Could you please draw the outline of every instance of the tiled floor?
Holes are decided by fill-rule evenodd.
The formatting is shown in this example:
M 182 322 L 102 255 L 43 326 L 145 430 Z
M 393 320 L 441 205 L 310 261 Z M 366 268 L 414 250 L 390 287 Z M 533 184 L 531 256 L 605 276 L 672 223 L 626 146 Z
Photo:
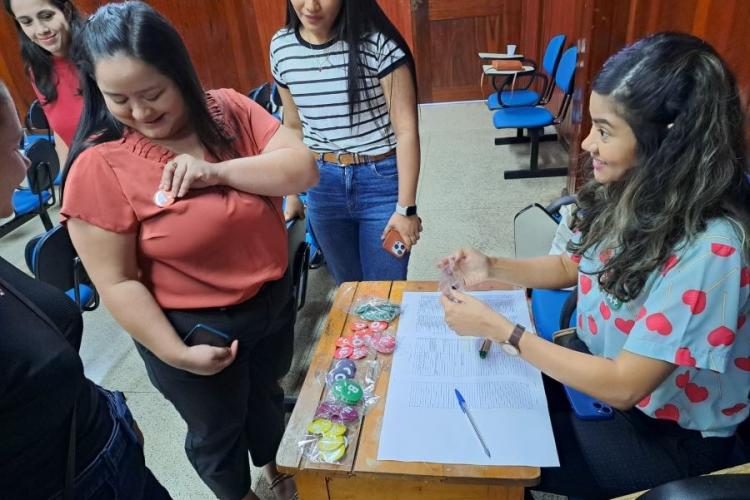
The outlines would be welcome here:
M 504 170 L 527 168 L 529 145 L 494 146 L 493 138 L 499 135 L 491 126 L 491 114 L 481 102 L 422 106 L 420 113 L 420 129 L 422 149 L 422 165 L 418 196 L 419 211 L 424 223 L 424 233 L 411 258 L 409 278 L 420 280 L 437 279 L 435 264 L 439 258 L 461 246 L 474 246 L 490 254 L 513 255 L 512 219 L 517 211 L 534 201 L 547 202 L 560 195 L 565 185 L 565 178 L 536 179 L 505 181 L 501 175 Z M 88 377 L 107 387 L 124 391 L 145 436 L 147 463 L 176 500 L 201 500 L 214 498 L 189 465 L 182 448 L 185 434 L 185 425 L 174 409 L 151 385 L 130 339 L 114 321 L 104 307 L 85 314 L 85 333 L 81 354 Z M 296 391 L 303 377 L 309 354 L 332 296 L 333 285 L 326 269 L 310 270 L 310 282 L 306 306 L 300 313 L 297 328 L 297 344 L 294 367 L 284 381 L 285 387 Z M 28 238 L 43 231 L 40 221 L 36 220 L 0 240 L 0 255 L 24 269 L 23 248 Z M 567 164 L 567 155 L 557 143 L 545 142 L 540 145 L 540 166 L 558 166 Z M 273 498 L 257 472 L 253 470 L 254 485 L 261 498 Z

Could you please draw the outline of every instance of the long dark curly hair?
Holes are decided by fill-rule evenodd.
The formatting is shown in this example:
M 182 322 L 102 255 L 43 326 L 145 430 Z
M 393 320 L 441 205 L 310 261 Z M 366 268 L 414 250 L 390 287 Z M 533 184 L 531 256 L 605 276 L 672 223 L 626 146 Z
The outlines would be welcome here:
M 56 77 L 53 70 L 53 58 L 52 54 L 35 43 L 24 33 L 13 12 L 11 5 L 11 0 L 4 0 L 5 9 L 15 24 L 21 49 L 21 55 L 25 64 L 25 68 L 30 78 L 33 78 L 34 83 L 39 91 L 44 97 L 44 104 L 53 103 L 57 98 Z M 81 15 L 73 3 L 68 0 L 48 0 L 50 4 L 63 12 L 69 24 L 71 45 L 73 38 L 82 25 Z
M 612 256 L 596 274 L 601 288 L 622 301 L 628 301 L 638 296 L 650 274 L 664 263 L 680 241 L 690 241 L 705 229 L 708 221 L 718 217 L 726 217 L 733 221 L 743 242 L 743 250 L 748 256 L 749 244 L 746 235 L 750 226 L 750 187 L 748 183 L 744 120 L 736 79 L 712 46 L 697 37 L 680 33 L 658 33 L 642 39 L 619 51 L 606 62 L 594 80 L 593 92 L 612 99 L 619 115 L 629 124 L 636 138 L 636 164 L 614 183 L 603 185 L 592 179 L 578 193 L 578 209 L 572 226 L 581 230 L 581 241 L 577 244 L 570 243 L 569 250 L 579 255 L 594 247 L 612 250 Z

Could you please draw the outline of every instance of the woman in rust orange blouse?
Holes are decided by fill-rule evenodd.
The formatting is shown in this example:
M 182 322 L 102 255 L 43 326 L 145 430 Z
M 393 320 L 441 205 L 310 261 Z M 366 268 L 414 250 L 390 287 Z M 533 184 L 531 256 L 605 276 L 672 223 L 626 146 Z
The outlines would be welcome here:
M 287 244 L 280 197 L 302 191 L 318 181 L 313 158 L 300 140 L 249 99 L 230 89 L 203 92 L 180 36 L 166 20 L 143 2 L 104 5 L 90 18 L 82 32 L 80 43 L 84 111 L 66 169 L 62 211 L 74 244 L 110 312 L 135 340 L 153 384 L 172 402 L 189 425 L 185 451 L 198 474 L 220 499 L 257 498 L 250 489 L 248 449 L 256 466 L 263 466 L 280 499 L 294 496 L 293 484 L 276 473 L 274 457 L 283 432 L 283 393 L 276 382 L 290 365 L 294 315 L 287 270 Z M 182 339 L 199 322 L 222 332 L 231 339 L 228 346 L 188 345 Z

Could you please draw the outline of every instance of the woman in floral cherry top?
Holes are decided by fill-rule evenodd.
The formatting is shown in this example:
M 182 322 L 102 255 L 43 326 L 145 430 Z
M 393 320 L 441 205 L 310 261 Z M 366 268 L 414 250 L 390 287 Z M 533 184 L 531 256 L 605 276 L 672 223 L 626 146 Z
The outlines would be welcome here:
M 596 77 L 590 99 L 591 130 L 581 147 L 591 155 L 593 179 L 580 190 L 574 227 L 577 231 L 566 255 L 523 260 L 490 258 L 473 249 L 462 249 L 441 262 L 471 285 L 491 279 L 534 288 L 564 288 L 578 283 L 577 336 L 570 349 L 542 339 L 512 323 L 475 298 L 459 292 L 443 299 L 447 323 L 461 335 L 480 335 L 513 345 L 518 354 L 543 371 L 561 468 L 542 469 L 540 490 L 586 498 L 612 497 L 732 465 L 736 429 L 748 416 L 750 377 L 750 326 L 746 320 L 750 290 L 749 248 L 750 204 L 743 116 L 736 81 L 714 49 L 704 41 L 686 34 L 662 33 L 642 39 L 611 57 Z M 560 382 L 610 404 L 616 411 L 612 420 L 584 421 L 575 417 L 559 395 Z

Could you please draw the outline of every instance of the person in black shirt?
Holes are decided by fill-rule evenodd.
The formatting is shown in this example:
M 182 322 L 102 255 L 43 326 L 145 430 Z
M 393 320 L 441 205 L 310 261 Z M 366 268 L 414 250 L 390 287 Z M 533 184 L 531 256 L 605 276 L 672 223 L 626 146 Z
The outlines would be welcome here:
M 60 291 L 30 277 L 0 257 L 0 499 L 159 499 L 171 497 L 146 466 L 138 431 L 121 393 L 107 391 L 84 377 L 82 362 L 73 346 L 79 345 L 83 324 L 78 306 Z M 13 103 L 4 84 L 0 80 L 0 217 L 13 215 L 12 194 L 24 177 L 29 162 L 18 149 L 22 133 Z

